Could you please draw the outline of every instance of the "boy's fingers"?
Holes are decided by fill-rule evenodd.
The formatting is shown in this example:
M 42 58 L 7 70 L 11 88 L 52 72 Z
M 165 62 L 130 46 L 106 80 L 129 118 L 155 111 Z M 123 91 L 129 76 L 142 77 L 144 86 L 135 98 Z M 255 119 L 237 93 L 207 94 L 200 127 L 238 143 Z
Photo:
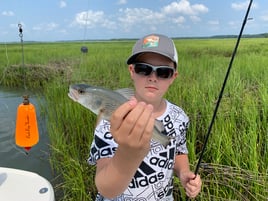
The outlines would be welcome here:
M 129 137 L 136 141 L 140 142 L 143 141 L 144 137 L 146 138 L 146 135 L 151 135 L 152 131 L 153 130 L 149 128 L 152 127 L 151 119 L 153 108 L 151 105 L 147 105 L 144 103 L 139 103 L 137 106 L 137 110 L 136 112 L 136 107 L 134 111 L 131 111 L 131 116 L 137 117 L 128 122 L 131 124 L 132 122 L 133 127 L 130 133 Z
M 134 108 L 137 103 L 137 100 L 134 98 L 132 98 L 132 99 L 123 104 L 116 109 L 116 110 L 112 115 L 110 120 L 111 126 L 111 130 L 117 130 L 120 126 L 122 122 L 128 113 Z

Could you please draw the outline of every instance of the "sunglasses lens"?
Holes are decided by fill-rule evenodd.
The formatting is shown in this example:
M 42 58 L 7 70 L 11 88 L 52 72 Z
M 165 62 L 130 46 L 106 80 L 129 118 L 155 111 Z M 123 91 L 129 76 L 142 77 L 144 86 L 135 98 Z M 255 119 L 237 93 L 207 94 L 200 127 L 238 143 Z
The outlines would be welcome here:
M 158 68 L 156 72 L 157 72 L 157 76 L 160 78 L 162 78 L 166 79 L 172 77 L 174 71 L 173 70 L 173 69 L 165 67 L 161 67 L 159 68 Z
M 136 73 L 140 75 L 147 76 L 148 76 L 153 72 L 151 71 L 155 71 L 157 75 L 157 77 L 164 79 L 167 79 L 173 76 L 174 72 L 174 69 L 171 67 L 160 66 L 156 67 L 152 66 L 148 64 L 142 63 L 137 63 L 134 68 L 135 72 Z
M 151 74 L 153 69 L 152 68 L 152 67 L 145 64 L 135 64 L 135 69 L 134 67 L 135 73 L 136 73 L 140 75 L 142 75 L 147 76 Z

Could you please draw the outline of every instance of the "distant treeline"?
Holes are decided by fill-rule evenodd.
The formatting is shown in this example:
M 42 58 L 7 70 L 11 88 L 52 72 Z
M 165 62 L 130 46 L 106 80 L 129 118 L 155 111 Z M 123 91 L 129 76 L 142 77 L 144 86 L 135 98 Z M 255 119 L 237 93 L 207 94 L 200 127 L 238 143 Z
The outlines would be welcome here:
M 172 37 L 175 39 L 211 39 L 209 38 L 214 39 L 218 39 L 233 38 L 237 38 L 238 35 L 213 35 L 215 36 L 211 36 L 197 37 L 199 36 L 195 37 L 194 36 L 192 37 Z M 259 34 L 243 34 L 242 37 L 245 38 L 268 38 L 268 33 L 263 33 Z
M 26 43 L 50 43 L 48 42 L 57 43 L 76 42 L 84 42 L 82 43 L 93 41 L 102 41 L 100 42 L 107 41 L 131 41 L 131 40 L 135 41 L 139 38 L 114 38 L 112 39 L 99 39 L 93 40 L 95 39 L 76 40 L 67 40 L 49 41 L 23 41 Z M 215 35 L 213 36 L 200 36 L 182 37 L 171 37 L 174 39 L 218 39 L 233 38 L 237 38 L 238 35 Z M 242 38 L 268 38 L 268 33 L 263 33 L 259 34 L 246 34 L 242 35 Z M 8 42 L 11 43 L 18 43 L 18 41 L 16 42 Z M 2 43 L 1 41 L 0 44 Z
M 268 38 L 268 33 L 263 33 L 259 34 L 245 34 L 241 37 L 246 38 Z M 217 36 L 208 37 L 211 38 L 235 38 L 238 36 L 236 35 L 215 35 Z
M 174 39 L 211 39 L 209 38 L 214 39 L 219 39 L 223 38 L 221 39 L 228 38 L 237 38 L 237 35 L 216 35 L 212 36 L 200 36 L 184 37 L 171 37 Z M 259 34 L 243 34 L 242 37 L 245 38 L 268 38 L 268 33 L 263 33 Z M 119 41 L 132 40 L 136 40 L 138 39 L 128 38 L 119 38 L 115 39 L 109 39 L 112 41 Z

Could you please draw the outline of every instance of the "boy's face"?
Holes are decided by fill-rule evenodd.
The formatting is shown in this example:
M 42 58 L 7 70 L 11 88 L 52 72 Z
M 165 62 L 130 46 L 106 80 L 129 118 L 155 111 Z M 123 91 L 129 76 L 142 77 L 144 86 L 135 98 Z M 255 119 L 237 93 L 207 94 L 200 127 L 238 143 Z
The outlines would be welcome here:
M 168 66 L 174 68 L 174 74 L 169 78 L 164 78 L 158 77 L 156 72 L 152 72 L 152 73 L 148 75 L 144 75 L 136 73 L 134 67 L 135 69 L 135 64 L 133 64 L 129 65 L 129 69 L 131 77 L 134 82 L 134 84 L 136 91 L 136 98 L 140 101 L 144 101 L 148 103 L 152 103 L 156 101 L 160 101 L 167 90 L 177 76 L 178 74 L 174 67 L 174 63 L 168 58 L 164 56 L 154 53 L 144 53 L 140 55 L 136 59 L 135 63 L 142 63 L 149 64 L 153 66 Z

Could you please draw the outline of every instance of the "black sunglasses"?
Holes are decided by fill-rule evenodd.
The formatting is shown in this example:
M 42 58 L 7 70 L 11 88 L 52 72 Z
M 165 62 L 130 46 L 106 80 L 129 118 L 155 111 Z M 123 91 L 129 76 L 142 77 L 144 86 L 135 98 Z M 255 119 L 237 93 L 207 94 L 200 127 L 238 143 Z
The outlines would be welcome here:
M 167 79 L 172 77 L 175 71 L 176 70 L 172 67 L 168 66 L 155 66 L 145 63 L 135 63 L 134 66 L 134 70 L 136 74 L 147 76 L 151 75 L 152 72 L 155 72 L 158 78 Z

